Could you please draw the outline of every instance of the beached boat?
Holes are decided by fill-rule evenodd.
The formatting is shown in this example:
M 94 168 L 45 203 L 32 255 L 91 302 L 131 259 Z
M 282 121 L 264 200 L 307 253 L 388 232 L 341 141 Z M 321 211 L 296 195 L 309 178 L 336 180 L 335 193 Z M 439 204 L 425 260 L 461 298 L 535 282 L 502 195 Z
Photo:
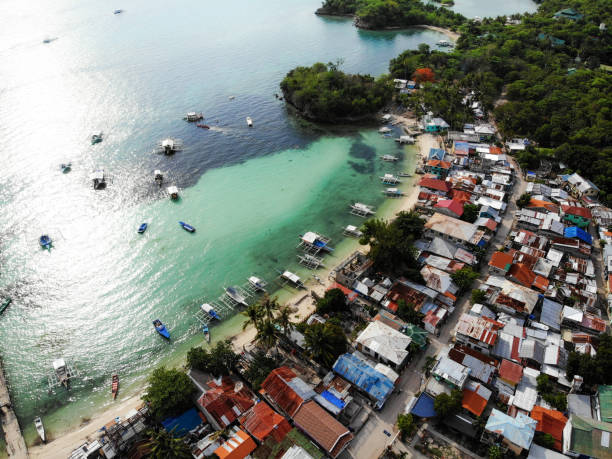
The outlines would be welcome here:
M 375 210 L 370 206 L 362 203 L 356 202 L 350 206 L 351 209 L 350 214 L 362 217 L 367 217 L 375 214 Z
M 51 238 L 47 235 L 41 235 L 39 239 L 39 243 L 42 248 L 45 249 L 50 250 L 52 246 L 52 242 Z
M 210 126 L 209 126 L 205 124 L 203 124 L 199 123 L 195 125 L 199 128 L 206 129 L 210 129 Z
M 119 378 L 117 374 L 113 374 L 112 376 L 111 387 L 111 391 L 112 399 L 115 400 L 119 389 Z
M 399 160 L 399 158 L 395 156 L 386 154 L 387 155 L 383 155 L 380 157 L 383 161 L 390 162 L 394 162 Z
M 10 297 L 6 297 L 0 304 L 0 314 L 2 314 L 10 304 L 11 304 L 12 300 Z
M 257 291 L 265 291 L 267 284 L 265 281 L 255 276 L 250 276 L 248 279 L 249 284 Z
M 207 325 L 203 325 L 202 327 L 202 331 L 207 342 L 210 343 L 211 339 L 209 328 Z
M 225 290 L 227 296 L 231 299 L 238 304 L 248 307 L 248 303 L 246 302 L 246 298 L 234 287 L 226 287 Z
M 179 220 L 179 225 L 185 230 L 192 233 L 196 231 L 194 227 L 184 222 L 180 221 Z
M 195 122 L 204 119 L 203 114 L 201 113 L 192 112 L 188 112 L 184 118 L 183 119 L 189 122 Z
M 252 127 L 253 126 L 253 122 L 251 118 L 250 117 L 246 117 L 246 122 L 248 126 L 248 127 Z
M 53 361 L 53 366 L 56 377 L 59 385 L 63 385 L 64 387 L 69 388 L 69 382 L 71 374 L 67 365 L 63 358 L 58 358 Z
M 155 170 L 154 173 L 154 180 L 161 188 L 161 184 L 163 183 L 163 175 L 161 171 L 159 170 Z
M 46 439 L 45 430 L 42 421 L 40 417 L 36 417 L 34 420 L 34 424 L 37 432 L 43 443 L 46 443 Z
M 139 226 L 138 231 L 138 233 L 141 234 L 143 234 L 146 230 L 148 226 L 148 224 L 147 223 L 143 223 Z
M 380 177 L 382 183 L 388 185 L 393 185 L 397 184 L 401 182 L 401 180 L 392 174 L 385 173 L 384 176 Z
M 305 287 L 299 276 L 287 270 L 281 273 L 281 278 L 284 279 L 292 284 L 298 288 L 303 288 Z
M 355 226 L 351 225 L 347 225 L 343 233 L 346 236 L 357 238 L 359 238 L 364 234 Z
M 62 173 L 67 173 L 71 171 L 71 163 L 64 163 L 60 165 L 60 170 L 61 168 Z
M 412 174 L 411 174 L 407 172 L 400 172 L 396 175 L 398 175 L 398 177 L 412 177 Z
M 179 191 L 177 187 L 175 186 L 171 186 L 167 188 L 167 192 L 170 198 L 174 200 L 178 199 L 179 197 Z
M 92 172 L 89 177 L 91 181 L 92 179 L 93 184 L 93 188 L 96 190 L 104 189 L 106 186 L 106 177 L 103 169 L 102 169 Z
M 414 137 L 407 135 L 403 135 L 405 136 L 400 136 L 400 137 L 395 139 L 395 141 L 401 144 L 414 144 L 416 140 L 415 139 Z
M 444 47 L 452 47 L 453 45 L 452 43 L 446 40 L 440 40 L 437 42 L 437 46 Z
M 99 131 L 92 134 L 91 139 L 91 144 L 93 145 L 102 142 L 103 138 L 103 132 L 101 131 Z
M 159 334 L 166 339 L 170 339 L 170 333 L 165 326 L 159 319 L 156 319 L 152 322 L 158 334 Z
M 202 311 L 206 314 L 213 318 L 217 320 L 221 320 L 221 318 L 214 309 L 213 306 L 207 303 L 205 303 L 200 306 Z
M 379 129 L 378 132 L 382 134 L 386 134 L 392 132 L 392 131 L 393 130 L 388 127 L 384 126 Z
M 386 188 L 383 192 L 387 197 L 391 197 L 396 198 L 403 196 L 404 196 L 404 193 L 400 190 L 397 188 Z

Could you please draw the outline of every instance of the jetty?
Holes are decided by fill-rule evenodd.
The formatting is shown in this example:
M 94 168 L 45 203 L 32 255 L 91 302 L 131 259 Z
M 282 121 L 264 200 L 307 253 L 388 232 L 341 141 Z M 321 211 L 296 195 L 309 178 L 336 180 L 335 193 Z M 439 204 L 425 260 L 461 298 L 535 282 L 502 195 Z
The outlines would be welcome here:
M 7 451 L 10 458 L 23 459 L 28 459 L 28 454 L 26 444 L 21 432 L 17 418 L 13 410 L 7 383 L 4 374 L 2 362 L 0 359 L 0 406 L 1 426 L 4 433 Z

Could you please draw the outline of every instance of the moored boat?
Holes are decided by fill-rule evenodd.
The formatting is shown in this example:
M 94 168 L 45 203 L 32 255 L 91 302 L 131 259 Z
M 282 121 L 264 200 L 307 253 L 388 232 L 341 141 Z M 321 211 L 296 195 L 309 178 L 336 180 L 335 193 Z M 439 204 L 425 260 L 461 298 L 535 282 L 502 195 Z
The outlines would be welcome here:
M 202 113 L 190 112 L 189 111 L 183 119 L 189 122 L 194 122 L 202 120 L 204 118 Z
M 213 318 L 217 320 L 221 320 L 221 318 L 210 304 L 206 303 L 205 303 L 200 306 L 203 312 Z
M 298 288 L 303 288 L 305 287 L 299 276 L 289 271 L 285 270 L 286 271 L 282 272 L 281 277 L 291 283 Z
M 161 188 L 161 185 L 163 181 L 163 175 L 161 171 L 162 170 L 155 170 L 154 173 L 154 180 Z
M 316 252 L 323 251 L 328 252 L 332 252 L 334 249 L 328 245 L 331 239 L 311 231 L 307 231 L 304 235 L 300 235 L 300 239 L 301 241 L 299 246 Z
M 370 206 L 366 204 L 358 202 L 356 202 L 350 206 L 351 210 L 350 213 L 357 216 L 362 217 L 367 217 L 375 214 L 375 209 Z
M 209 328 L 207 325 L 203 325 L 202 327 L 202 331 L 207 342 L 210 343 L 211 339 Z
M 39 239 L 39 243 L 42 248 L 45 249 L 50 250 L 52 246 L 52 242 L 51 238 L 47 235 L 41 235 Z
M 185 230 L 191 233 L 195 232 L 196 231 L 194 227 L 184 222 L 180 221 L 179 220 L 179 225 Z
M 206 129 L 210 129 L 210 126 L 209 126 L 205 124 L 203 124 L 199 123 L 195 125 L 199 128 Z
M 380 177 L 382 183 L 385 184 L 390 185 L 394 185 L 400 183 L 401 181 L 400 179 L 396 177 L 392 174 L 385 173 L 384 176 Z
M 253 287 L 258 291 L 265 291 L 267 284 L 265 281 L 255 276 L 250 276 L 248 279 L 249 284 Z
M 93 145 L 99 143 L 103 140 L 103 132 L 101 131 L 99 131 L 92 134 L 91 139 L 91 144 Z
M 64 163 L 60 165 L 60 169 L 62 170 L 62 173 L 67 173 L 71 171 L 71 163 Z
M 388 197 L 390 197 L 397 198 L 405 195 L 403 192 L 397 188 L 387 188 L 382 192 Z
M 251 118 L 250 117 L 246 117 L 246 122 L 248 126 L 248 127 L 252 127 L 253 126 L 253 122 Z
M 53 366 L 59 385 L 62 385 L 68 389 L 69 388 L 70 372 L 65 360 L 65 359 L 61 358 L 53 360 Z
M 393 162 L 398 161 L 399 158 L 395 156 L 386 154 L 380 157 L 383 161 L 389 162 Z
M 160 335 L 166 339 L 170 339 L 170 333 L 167 329 L 165 325 L 158 319 L 156 319 L 152 322 L 156 330 Z
M 398 175 L 398 177 L 412 177 L 412 174 L 411 174 L 407 172 L 400 172 L 396 175 Z
M 177 187 L 175 186 L 170 186 L 167 188 L 167 192 L 169 196 L 172 200 L 174 200 L 178 199 L 179 195 L 179 191 Z
M 43 443 L 46 443 L 46 437 L 44 427 L 42 421 L 40 417 L 36 417 L 34 420 L 34 424 L 37 432 Z
M 6 297 L 0 304 L 0 314 L 2 314 L 10 304 L 11 304 L 12 300 L 10 297 Z
M 386 127 L 381 127 L 378 131 L 379 133 L 386 134 L 392 132 L 392 129 L 389 128 L 385 126 Z
M 119 389 L 119 378 L 117 374 L 113 374 L 112 376 L 111 387 L 111 391 L 112 399 L 115 400 Z
M 148 226 L 148 224 L 147 223 L 143 223 L 139 226 L 138 231 L 138 233 L 141 234 L 143 234 L 146 230 Z
M 238 304 L 248 307 L 248 303 L 246 301 L 245 297 L 234 287 L 227 287 L 226 286 L 225 291 L 228 297 Z
M 118 9 L 114 10 L 113 14 L 118 15 L 116 14 L 120 14 L 124 11 L 121 9 Z
M 104 189 L 106 186 L 106 177 L 105 173 L 103 169 L 99 169 L 101 170 L 96 170 L 91 173 L 89 177 L 92 180 L 93 184 L 93 188 L 96 190 Z

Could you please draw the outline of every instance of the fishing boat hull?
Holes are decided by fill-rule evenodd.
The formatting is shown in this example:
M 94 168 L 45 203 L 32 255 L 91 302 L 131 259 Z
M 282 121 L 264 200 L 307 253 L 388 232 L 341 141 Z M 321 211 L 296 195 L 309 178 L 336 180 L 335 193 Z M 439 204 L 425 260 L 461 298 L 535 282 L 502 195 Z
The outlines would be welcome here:
M 179 225 L 185 230 L 188 232 L 193 233 L 196 231 L 194 227 L 188 224 L 181 221 L 179 221 Z
M 245 299 L 238 291 L 231 287 L 227 287 L 229 288 L 226 288 L 226 294 L 234 301 L 239 304 L 246 306 L 248 306 L 248 304 Z
M 119 389 L 119 380 L 118 375 L 114 374 L 112 377 L 111 387 L 111 391 L 112 399 L 115 400 Z
M 137 233 L 142 234 L 147 230 L 148 225 L 147 223 L 143 223 L 139 226 L 138 231 L 139 232 Z
M 11 298 L 6 298 L 0 305 L 0 314 L 2 314 L 10 304 L 11 304 L 12 300 Z
M 205 303 L 201 305 L 201 308 L 204 313 L 217 320 L 221 320 L 220 316 L 218 315 L 211 305 Z
M 42 421 L 40 417 L 36 417 L 38 418 L 35 418 L 34 422 L 36 429 L 36 430 L 43 443 L 46 443 L 46 436 L 44 428 Z
M 162 322 L 158 319 L 154 321 L 153 320 L 153 324 L 155 328 L 155 329 L 159 335 L 168 340 L 170 339 L 170 333 Z
M 208 343 L 210 343 L 211 339 L 210 332 L 208 326 L 204 325 L 203 324 L 202 330 L 205 338 Z
M 50 249 L 52 245 L 52 242 L 50 237 L 46 235 L 44 235 L 39 238 L 39 242 L 40 246 L 44 249 Z

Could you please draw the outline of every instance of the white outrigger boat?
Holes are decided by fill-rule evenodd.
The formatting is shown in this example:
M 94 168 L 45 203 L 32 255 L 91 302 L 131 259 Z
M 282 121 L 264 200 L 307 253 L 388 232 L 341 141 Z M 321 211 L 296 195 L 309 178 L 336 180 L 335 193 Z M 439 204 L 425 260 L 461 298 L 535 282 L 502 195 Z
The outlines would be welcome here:
M 307 231 L 304 235 L 300 235 L 300 242 L 297 248 L 302 248 L 306 251 L 312 252 L 315 254 L 321 251 L 328 252 L 332 252 L 334 249 L 328 245 L 331 240 L 330 238 L 323 236 L 311 231 Z
M 400 136 L 400 137 L 395 139 L 395 141 L 401 144 L 414 144 L 416 140 L 414 137 L 407 135 L 403 135 L 405 136 Z
M 249 284 L 257 291 L 261 291 L 265 292 L 266 290 L 267 283 L 263 280 L 255 276 L 250 276 L 248 279 Z
M 171 186 L 167 188 L 167 192 L 169 196 L 172 200 L 174 200 L 178 199 L 179 195 L 179 191 L 177 187 L 175 186 Z
M 299 276 L 289 271 L 285 270 L 285 271 L 281 273 L 281 278 L 284 279 L 294 285 L 295 287 L 300 288 L 305 288 L 305 287 Z
M 404 196 L 403 192 L 397 188 L 386 188 L 383 192 L 387 197 L 398 198 Z
M 380 157 L 383 161 L 390 162 L 394 162 L 399 160 L 399 158 L 395 156 L 391 155 L 384 155 Z
M 178 151 L 182 150 L 182 143 L 179 139 L 169 138 L 165 138 L 159 142 L 159 150 L 166 155 L 171 155 Z
M 398 177 L 397 177 L 392 174 L 385 173 L 384 176 L 380 177 L 382 183 L 388 185 L 395 185 L 402 182 L 401 181 Z
M 202 113 L 190 112 L 189 111 L 183 119 L 189 122 L 195 122 L 204 119 L 204 117 Z
M 248 307 L 248 304 L 245 297 L 234 287 L 226 287 L 225 290 L 226 295 L 232 300 L 236 303 L 243 306 Z
M 205 303 L 200 306 L 202 311 L 207 315 L 217 320 L 221 320 L 221 318 L 211 305 L 207 303 Z
M 34 424 L 37 432 L 43 443 L 46 443 L 46 437 L 44 427 L 42 421 L 40 417 L 36 417 L 34 420 Z
M 251 118 L 250 117 L 246 117 L 246 122 L 248 126 L 248 127 L 252 127 L 253 126 L 253 122 Z
M 378 132 L 382 134 L 386 134 L 392 132 L 392 129 L 389 128 L 385 126 L 379 129 Z
M 367 217 L 375 214 L 375 210 L 370 206 L 362 203 L 356 202 L 350 206 L 351 210 L 350 213 L 357 216 L 362 217 Z
M 106 177 L 103 169 L 99 169 L 91 173 L 89 176 L 93 183 L 93 187 L 95 190 L 104 189 L 106 186 Z
M 75 377 L 79 376 L 78 371 L 75 366 L 69 363 L 68 364 L 64 358 L 57 358 L 52 362 L 53 372 L 48 377 L 49 389 L 51 390 L 56 387 L 63 386 L 68 390 L 70 387 L 70 380 Z
M 356 226 L 351 225 L 347 225 L 347 226 L 344 230 L 343 235 L 356 238 L 360 238 L 363 234 Z

